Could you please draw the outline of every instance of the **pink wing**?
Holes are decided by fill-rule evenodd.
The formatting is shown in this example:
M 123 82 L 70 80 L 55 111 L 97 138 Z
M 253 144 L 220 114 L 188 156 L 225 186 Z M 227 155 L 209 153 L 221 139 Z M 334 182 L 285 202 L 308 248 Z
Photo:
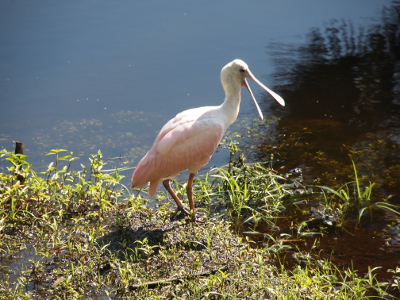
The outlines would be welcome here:
M 209 107 L 189 110 L 181 113 L 167 123 L 161 130 L 152 147 L 139 163 L 132 176 L 132 187 L 141 187 L 150 182 L 149 196 L 153 196 L 159 182 L 165 179 L 174 177 L 188 168 L 191 173 L 196 173 L 201 167 L 207 164 L 220 141 L 225 131 L 225 127 L 218 117 L 214 110 Z

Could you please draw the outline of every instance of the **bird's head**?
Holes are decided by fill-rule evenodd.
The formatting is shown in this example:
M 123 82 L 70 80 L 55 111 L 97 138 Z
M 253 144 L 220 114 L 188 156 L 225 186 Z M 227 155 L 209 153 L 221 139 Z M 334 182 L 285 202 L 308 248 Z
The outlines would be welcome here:
M 277 102 L 283 106 L 285 106 L 285 103 L 281 96 L 280 96 L 268 88 L 259 81 L 251 72 L 247 64 L 243 61 L 239 59 L 236 59 L 224 66 L 221 72 L 221 82 L 225 89 L 229 84 L 232 88 L 241 87 L 246 87 L 248 90 L 256 106 L 259 113 L 260 118 L 263 119 L 263 115 L 253 94 L 247 82 L 246 77 L 254 81 L 270 94 Z
M 236 59 L 224 66 L 222 70 L 221 71 L 221 79 L 223 83 L 225 82 L 235 86 L 239 85 L 241 86 L 245 86 L 245 78 L 249 76 L 249 69 L 246 63 L 240 59 Z

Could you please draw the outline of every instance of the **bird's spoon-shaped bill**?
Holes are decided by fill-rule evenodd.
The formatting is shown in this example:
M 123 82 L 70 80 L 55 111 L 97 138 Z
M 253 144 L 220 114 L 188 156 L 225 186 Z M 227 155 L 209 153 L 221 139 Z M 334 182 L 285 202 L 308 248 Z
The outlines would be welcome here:
M 265 90 L 273 97 L 275 98 L 275 99 L 280 105 L 285 106 L 285 102 L 282 97 L 277 94 L 261 83 L 253 74 L 249 72 L 249 76 L 247 76 L 259 85 Z M 244 85 L 248 90 L 255 104 L 259 114 L 261 120 L 263 120 L 263 115 L 259 106 L 248 84 L 246 79 L 244 79 Z

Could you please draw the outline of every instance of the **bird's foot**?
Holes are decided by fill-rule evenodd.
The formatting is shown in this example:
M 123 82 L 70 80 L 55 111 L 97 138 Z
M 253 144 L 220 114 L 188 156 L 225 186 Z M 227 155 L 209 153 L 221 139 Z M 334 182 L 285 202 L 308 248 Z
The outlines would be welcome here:
M 181 206 L 183 207 L 177 207 L 176 211 L 175 211 L 171 217 L 171 220 L 173 220 L 179 213 L 190 217 L 191 221 L 198 224 L 203 223 L 205 222 L 196 217 L 196 215 L 191 213 L 185 206 Z
M 172 220 L 179 214 L 177 213 L 181 213 L 185 215 L 189 216 L 191 215 L 189 211 L 186 207 L 182 206 L 183 207 L 177 207 L 177 208 L 173 214 L 172 213 L 171 220 Z

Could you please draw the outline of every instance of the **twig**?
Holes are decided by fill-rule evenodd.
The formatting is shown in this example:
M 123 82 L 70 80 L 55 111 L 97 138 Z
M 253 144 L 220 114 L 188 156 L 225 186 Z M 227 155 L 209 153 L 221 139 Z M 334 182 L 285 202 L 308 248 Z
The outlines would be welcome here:
M 196 277 L 207 276 L 212 275 L 219 271 L 225 271 L 229 268 L 226 265 L 222 266 L 222 267 L 208 271 L 195 273 L 194 274 L 178 277 L 173 277 L 168 279 L 164 279 L 156 281 L 151 281 L 135 285 L 130 286 L 129 288 L 131 291 L 143 287 L 152 288 L 156 288 L 159 286 L 168 284 L 181 281 L 187 279 L 193 278 Z

